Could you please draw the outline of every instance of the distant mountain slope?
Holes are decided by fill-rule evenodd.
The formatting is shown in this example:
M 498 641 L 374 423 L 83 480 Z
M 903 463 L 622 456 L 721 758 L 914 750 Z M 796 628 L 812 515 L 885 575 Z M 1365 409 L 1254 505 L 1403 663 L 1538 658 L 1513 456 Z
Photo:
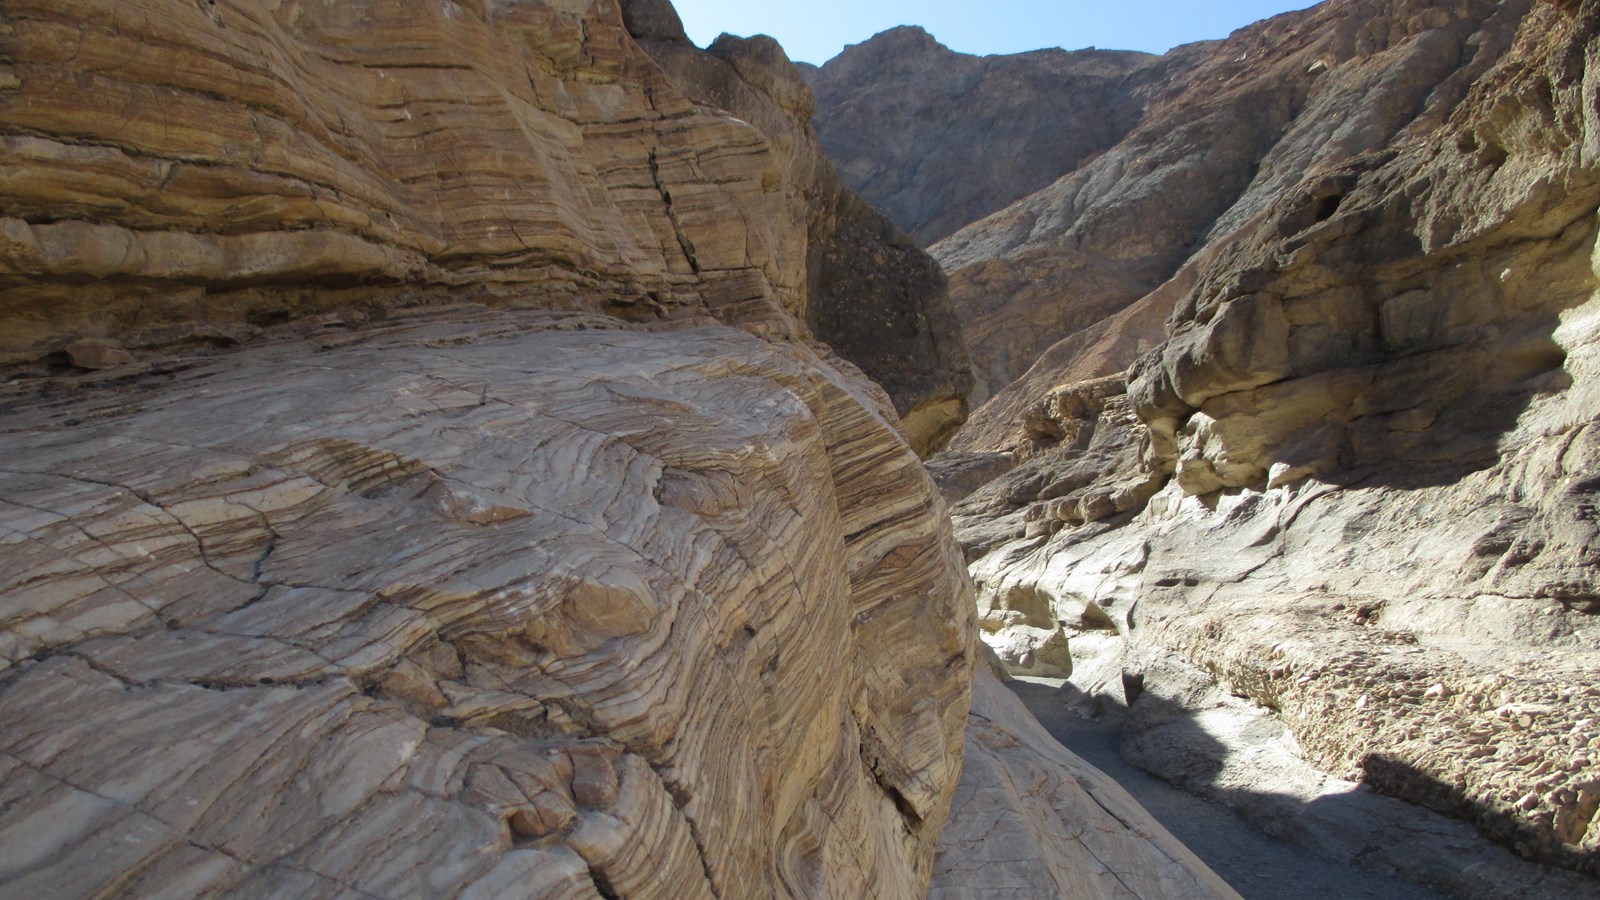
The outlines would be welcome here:
M 1294 184 L 1363 154 L 1383 152 L 1405 133 L 1434 130 L 1450 115 L 1472 82 L 1505 53 L 1527 1 L 1340 0 L 1257 23 L 1223 40 L 1179 47 L 1164 57 L 1046 53 L 979 59 L 939 51 L 929 38 L 921 50 L 911 34 L 887 33 L 847 52 L 810 77 L 817 92 L 819 129 L 844 178 L 897 218 L 896 197 L 936 204 L 925 215 L 940 223 L 969 211 L 963 185 L 999 179 L 1014 170 L 1013 154 L 997 149 L 996 135 L 1053 122 L 1062 133 L 1113 141 L 1085 153 L 1076 167 L 1058 157 L 1059 178 L 1009 207 L 967 225 L 931 248 L 951 275 L 952 299 L 964 320 L 978 383 L 972 399 L 981 402 L 1024 374 L 1054 343 L 1068 338 L 1105 349 L 1108 336 L 1080 334 L 1154 291 L 1209 246 L 1218 245 Z M 967 444 L 1004 442 L 995 429 L 1011 429 L 1021 409 L 1057 383 L 1056 364 L 969 426 Z M 1137 333 L 1118 331 L 1118 352 L 1096 352 L 1097 365 L 1076 374 L 1087 378 L 1120 370 L 1161 339 L 1160 312 L 1135 317 L 1152 326 Z M 869 175 L 906 162 L 898 146 L 934 141 L 926 122 L 958 122 L 936 140 L 953 146 L 919 152 L 930 159 L 887 199 Z M 915 73 L 980 67 L 993 74 L 953 102 L 934 89 L 908 87 Z M 973 124 L 965 112 L 981 93 L 1008 96 L 1011 106 L 996 106 L 993 119 L 1020 124 Z M 1046 59 L 1098 61 L 1103 77 L 1065 76 L 1045 69 Z M 1071 107 L 1031 105 L 1031 98 L 1052 98 L 1051 81 L 1070 86 Z M 955 155 L 966 161 L 964 171 L 932 163 Z M 896 66 L 866 63 L 894 53 L 905 58 Z M 929 84 L 968 83 L 928 74 Z M 859 80 L 849 91 L 837 86 L 847 75 Z M 1020 72 L 1031 72 L 1034 88 L 1004 87 L 1029 81 Z
M 823 146 L 845 182 L 926 245 L 1043 187 L 1120 141 L 1141 118 L 1144 88 L 1163 79 L 1167 67 L 1161 58 L 1134 52 L 1044 50 L 1017 55 L 980 57 L 950 51 L 920 27 L 899 27 L 852 46 L 820 68 L 801 67 L 818 101 L 817 127 Z

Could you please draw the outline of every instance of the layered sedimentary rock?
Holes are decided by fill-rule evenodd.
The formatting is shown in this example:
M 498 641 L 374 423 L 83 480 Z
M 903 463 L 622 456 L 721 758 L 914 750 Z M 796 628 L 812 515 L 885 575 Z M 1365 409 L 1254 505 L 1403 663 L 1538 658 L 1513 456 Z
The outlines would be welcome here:
M 1308 759 L 1324 770 L 1465 819 L 1524 856 L 1592 874 L 1600 870 L 1600 698 L 1590 676 L 1600 661 L 1600 603 L 1594 518 L 1596 293 L 1597 118 L 1591 90 L 1600 66 L 1600 4 L 1543 2 L 1530 5 L 1447 5 L 1328 3 L 1315 13 L 1331 26 L 1363 10 L 1388 10 L 1388 49 L 1351 67 L 1433 58 L 1424 48 L 1478 28 L 1468 60 L 1387 148 L 1358 156 L 1332 153 L 1212 227 L 1218 238 L 1157 295 L 1173 305 L 1164 340 L 1121 377 L 1059 383 L 1027 405 L 1005 438 L 1024 463 L 957 506 L 987 629 L 1008 634 L 1015 625 L 1118 637 L 1130 656 L 1092 686 L 1119 702 L 1185 704 L 1185 695 L 1146 678 L 1140 658 L 1173 652 L 1282 718 Z M 1293 168 L 1264 168 L 1257 179 L 1288 178 Z
M 978 57 L 951 51 L 918 26 L 893 28 L 849 48 L 822 66 L 803 69 L 818 102 L 817 128 L 824 148 L 845 182 L 924 244 L 932 243 L 1047 186 L 1119 142 L 1138 121 L 1143 110 L 1143 89 L 1158 81 L 1166 66 L 1160 58 L 1140 53 L 1092 50 L 1069 52 L 1046 50 L 1015 55 Z
M 187 895 L 657 897 L 919 897 L 926 892 L 970 728 L 991 751 L 1007 738 L 968 714 L 975 633 L 970 585 L 939 496 L 916 457 L 959 419 L 965 365 L 934 264 L 833 179 L 807 126 L 809 94 L 774 44 L 731 40 L 705 55 L 682 42 L 669 6 L 599 2 L 74 2 L 0 5 L 0 329 L 0 801 L 0 893 L 24 896 Z M 1145 884 L 1150 898 L 1216 881 L 1117 796 L 1083 847 L 1119 849 L 1095 883 Z M 1006 864 L 1060 872 L 1046 845 L 1000 861 L 981 840 L 945 852 L 949 872 L 967 845 L 1003 877 Z M 1044 749 L 1014 771 L 1091 781 L 1070 759 Z M 889 385 L 892 396 L 812 337 L 829 341 Z M 1077 811 L 1059 803 L 1044 820 L 1068 828 Z
M 1481 0 L 1441 3 L 1394 0 L 1337 0 L 1242 29 L 1226 40 L 1176 48 L 1141 78 L 1159 78 L 1135 91 L 1142 117 L 1126 136 L 1026 199 L 960 230 L 931 248 L 951 276 L 951 290 L 972 350 L 980 402 L 1022 376 L 1055 342 L 1074 339 L 980 421 L 987 429 L 968 433 L 967 449 L 1005 439 L 995 432 L 1061 381 L 1059 370 L 1076 359 L 1095 355 L 1102 365 L 1076 364 L 1080 378 L 1113 374 L 1162 339 L 1161 323 L 1186 285 L 1148 301 L 1158 307 L 1136 313 L 1129 309 L 1178 274 L 1185 263 L 1226 241 L 1290 187 L 1365 154 L 1382 151 L 1411 134 L 1432 132 L 1450 115 L 1471 84 L 1502 56 L 1528 3 Z M 1111 329 L 1096 326 L 1123 311 L 1134 319 Z M 974 152 L 974 169 L 983 171 L 982 152 Z M 1055 126 L 1070 131 L 1079 120 Z
M 590 321 L 454 311 L 380 329 L 289 340 L 132 385 L 12 405 L 0 429 L 0 587 L 4 882 L 8 893 L 65 896 L 161 890 L 510 896 L 918 896 L 960 766 L 971 662 L 971 601 L 960 559 L 917 458 L 894 432 L 885 396 L 798 345 L 775 346 L 725 328 L 646 334 Z
M 825 155 L 811 124 L 815 103 L 797 68 L 772 38 L 723 36 L 703 52 L 690 43 L 677 16 L 666 0 L 628 0 L 622 7 L 629 28 L 687 96 L 751 122 L 768 137 L 789 183 L 798 187 L 787 196 L 791 216 L 806 236 L 806 271 L 810 292 L 804 315 L 810 330 L 888 390 L 901 417 L 903 429 L 921 452 L 941 447 L 965 419 L 972 380 L 964 339 L 949 301 L 942 268 L 894 225 L 843 185 Z
M 814 333 L 848 352 L 877 333 L 897 351 L 893 359 L 861 358 L 887 384 L 902 412 L 938 407 L 948 419 L 923 430 L 947 433 L 960 416 L 966 365 L 934 266 L 891 237 L 853 223 L 849 235 L 860 254 L 893 253 L 930 273 L 915 287 L 851 280 L 843 290 L 819 287 L 811 269 L 810 229 L 811 182 L 796 179 L 795 150 L 774 153 L 773 139 L 721 109 L 695 105 L 631 39 L 615 2 L 272 3 L 255 0 L 219 5 L 180 0 L 19 2 L 0 9 L 0 172 L 0 365 L 75 360 L 58 354 L 77 339 L 99 338 L 137 356 L 189 346 L 239 343 L 270 324 L 311 314 L 467 300 L 567 308 L 652 320 L 704 316 L 772 335 Z M 924 333 L 906 336 L 907 324 L 861 313 L 830 319 L 819 311 L 881 302 L 903 319 L 921 312 Z

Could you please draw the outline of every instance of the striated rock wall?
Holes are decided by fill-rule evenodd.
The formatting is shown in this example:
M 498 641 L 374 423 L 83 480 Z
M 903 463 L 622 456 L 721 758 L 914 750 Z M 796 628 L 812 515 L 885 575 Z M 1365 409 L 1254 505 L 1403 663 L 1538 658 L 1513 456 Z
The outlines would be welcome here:
M 373 329 L 271 343 L 158 379 L 12 404 L 0 424 L 0 703 L 5 892 L 16 895 L 181 892 L 509 896 L 921 896 L 959 772 L 972 662 L 971 592 L 937 498 L 878 391 L 797 344 L 775 346 L 724 328 L 646 334 L 597 321 L 454 310 Z
M 728 320 L 783 330 L 778 311 L 804 308 L 804 257 L 779 216 L 782 177 L 757 131 L 689 104 L 629 39 L 614 3 L 303 3 L 7 2 L 3 45 L 9 86 L 0 96 L 5 152 L 4 361 L 34 360 L 79 334 L 118 338 L 135 347 L 161 342 L 226 339 L 231 332 L 342 306 L 401 306 L 445 298 L 507 300 L 647 316 L 710 308 Z M 732 206 L 769 212 L 766 218 L 732 229 L 720 212 Z
M 811 123 L 816 104 L 798 69 L 771 38 L 722 36 L 703 52 L 690 43 L 675 12 L 662 0 L 628 0 L 622 7 L 630 29 L 686 95 L 751 122 L 768 136 L 785 172 L 785 183 L 796 186 L 786 197 L 790 217 L 804 230 L 809 294 L 804 318 L 811 331 L 890 392 L 912 444 L 925 453 L 943 446 L 965 419 L 972 380 L 964 338 L 948 298 L 946 278 L 939 265 L 883 216 L 844 186 L 826 157 Z
M 1514 24 L 1513 40 L 1473 45 L 1498 57 L 1456 95 L 1447 119 L 1415 123 L 1380 151 L 1327 159 L 1285 188 L 1274 189 L 1164 289 L 1173 304 L 1164 340 L 1128 371 L 1125 396 L 1094 382 L 1060 383 L 1033 404 L 1010 438 L 1025 464 L 970 496 L 956 510 L 988 628 L 1014 634 L 1010 619 L 1067 637 L 1114 635 L 1131 654 L 1091 688 L 1138 709 L 1140 690 L 1182 710 L 1185 698 L 1145 679 L 1141 658 L 1173 652 L 1280 717 L 1308 758 L 1326 771 L 1466 819 L 1523 856 L 1592 874 L 1600 872 L 1599 698 L 1589 675 L 1600 661 L 1593 499 L 1597 405 L 1593 398 L 1597 237 L 1596 114 L 1591 88 L 1600 60 L 1600 5 L 1543 1 L 1524 10 L 1504 3 L 1481 26 L 1489 37 Z M 1413 53 L 1445 24 L 1398 43 L 1390 53 Z M 1322 15 L 1352 14 L 1368 5 L 1328 3 Z M 1439 14 L 1456 17 L 1476 6 L 1456 3 Z
M 601 312 L 642 320 L 705 317 L 775 336 L 816 332 L 846 352 L 888 344 L 895 352 L 858 355 L 907 416 L 920 412 L 918 443 L 926 450 L 963 416 L 967 365 L 936 265 L 882 229 L 855 227 L 848 236 L 858 254 L 894 254 L 917 285 L 858 279 L 839 289 L 813 271 L 813 180 L 831 172 L 814 147 L 789 145 L 718 108 L 695 105 L 629 35 L 615 0 L 313 3 L 55 0 L 7 3 L 0 11 L 0 171 L 0 365 L 94 360 L 60 351 L 82 338 L 98 339 L 135 356 L 197 345 L 236 344 L 274 323 L 318 313 L 368 311 L 461 300 Z

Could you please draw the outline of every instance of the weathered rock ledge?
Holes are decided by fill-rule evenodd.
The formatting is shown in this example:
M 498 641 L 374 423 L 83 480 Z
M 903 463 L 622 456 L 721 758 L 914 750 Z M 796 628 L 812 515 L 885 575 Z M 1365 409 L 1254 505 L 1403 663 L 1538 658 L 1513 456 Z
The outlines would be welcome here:
M 1600 697 L 1589 676 L 1600 662 L 1594 492 L 1600 461 L 1595 394 L 1597 330 L 1596 111 L 1586 88 L 1600 64 L 1600 4 L 1533 3 L 1503 51 L 1435 129 L 1408 132 L 1391 148 L 1316 170 L 1281 193 L 1154 296 L 1172 304 L 1165 338 L 1121 378 L 1059 383 L 1025 408 L 1009 438 L 1023 464 L 957 505 L 958 531 L 973 559 L 982 619 L 1012 664 L 1056 663 L 1050 651 L 1074 633 L 1118 635 L 1131 655 L 1095 686 L 1109 699 L 1138 704 L 1148 658 L 1173 653 L 1281 718 L 1308 759 L 1327 772 L 1465 819 L 1522 856 L 1591 875 L 1600 873 Z

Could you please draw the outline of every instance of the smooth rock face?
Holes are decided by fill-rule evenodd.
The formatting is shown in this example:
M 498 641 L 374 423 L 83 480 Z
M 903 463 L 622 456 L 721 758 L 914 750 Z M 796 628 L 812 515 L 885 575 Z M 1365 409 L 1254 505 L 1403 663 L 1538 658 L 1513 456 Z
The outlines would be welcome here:
M 280 342 L 125 387 L 64 392 L 54 401 L 14 401 L 0 426 L 0 766 L 5 771 L 0 882 L 15 896 L 177 892 L 510 896 L 920 896 L 959 770 L 972 662 L 972 596 L 939 501 L 878 392 L 797 344 L 774 346 L 723 327 L 647 334 L 585 320 L 455 311 L 367 331 Z
M 221 6 L 190 0 L 20 0 L 5 4 L 0 37 L 0 365 L 38 365 L 78 338 L 117 338 L 136 356 L 249 341 L 264 326 L 308 316 L 467 301 L 601 312 L 641 321 L 705 317 L 775 337 L 812 330 L 844 352 L 889 344 L 895 353 L 859 359 L 888 386 L 901 413 L 938 409 L 918 438 L 923 450 L 951 432 L 964 412 L 968 365 L 937 267 L 909 243 L 861 226 L 848 233 L 857 254 L 892 254 L 920 283 L 825 278 L 813 269 L 817 178 L 831 173 L 816 147 L 778 147 L 783 138 L 684 95 L 629 34 L 615 0 L 307 3 L 242 0 Z M 805 90 L 791 70 L 795 99 L 768 100 L 796 110 Z M 837 314 L 858 304 L 894 315 Z M 759 90 L 782 93 L 771 78 Z
M 972 721 L 968 730 L 963 774 L 951 820 L 947 823 L 928 896 L 937 900 L 1031 900 L 1041 898 L 1237 898 L 1237 894 L 1159 824 L 1116 783 L 1060 746 L 986 667 L 979 666 L 974 682 Z
M 848 48 L 822 66 L 802 68 L 818 100 L 817 134 L 843 180 L 923 244 L 932 243 L 1044 187 L 1119 142 L 1138 121 L 1144 105 L 1143 89 L 1159 79 L 1165 67 L 1160 58 L 1137 52 L 1044 50 L 1009 56 L 974 56 L 950 51 L 920 27 L 903 25 Z
M 1102 680 L 1106 693 L 1138 705 L 1139 658 L 1170 652 L 1209 672 L 1230 691 L 1277 713 L 1309 760 L 1322 770 L 1468 820 L 1522 856 L 1592 874 L 1600 872 L 1599 697 L 1591 674 L 1600 663 L 1600 594 L 1592 500 L 1596 464 L 1596 208 L 1596 113 L 1586 88 L 1600 65 L 1600 5 L 1539 2 L 1526 11 L 1500 4 L 1475 46 L 1498 57 L 1451 105 L 1452 118 L 1404 130 L 1384 152 L 1320 163 L 1236 225 L 1169 284 L 1173 310 L 1166 339 L 1129 370 L 1127 395 L 1107 394 L 1098 381 L 1059 383 L 1015 423 L 1010 443 L 1027 462 L 968 498 L 954 511 L 974 566 L 981 616 L 1006 628 L 1014 612 L 1066 623 L 1067 634 L 1118 635 L 1130 649 L 1125 671 Z M 1473 3 L 1422 11 L 1411 4 L 1327 3 L 1316 12 L 1330 22 L 1372 8 L 1413 13 L 1385 53 L 1401 61 L 1455 32 Z M 1513 42 L 1488 40 L 1515 25 Z

